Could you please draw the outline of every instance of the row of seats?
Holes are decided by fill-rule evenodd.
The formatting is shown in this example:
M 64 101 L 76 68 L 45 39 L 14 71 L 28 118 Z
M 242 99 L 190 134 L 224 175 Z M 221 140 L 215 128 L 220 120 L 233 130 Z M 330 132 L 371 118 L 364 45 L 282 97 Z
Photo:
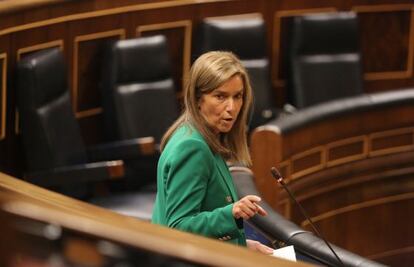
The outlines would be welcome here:
M 103 71 L 102 101 L 105 131 L 112 142 L 86 149 L 81 136 L 81 132 L 73 111 L 66 76 L 65 64 L 61 50 L 57 48 L 39 51 L 24 58 L 18 63 L 17 78 L 18 105 L 21 125 L 21 130 L 27 165 L 25 175 L 28 180 L 39 185 L 52 188 L 66 194 L 136 217 L 150 219 L 156 191 L 155 185 L 156 167 L 159 154 L 156 147 L 163 133 L 176 118 L 179 112 L 170 71 L 170 64 L 167 53 L 167 42 L 164 36 L 151 37 L 117 42 L 108 48 Z M 125 175 L 126 182 L 109 182 L 109 189 L 121 188 L 120 192 L 113 192 L 108 196 L 96 198 L 94 193 L 96 181 L 101 181 L 100 188 L 111 178 L 106 172 L 96 166 L 105 166 L 101 161 L 123 160 L 126 171 Z
M 201 29 L 196 41 L 200 45 L 196 47 L 195 56 L 211 50 L 227 50 L 235 52 L 240 58 L 248 71 L 250 75 L 255 97 L 254 109 L 252 113 L 251 129 L 261 125 L 277 117 L 281 111 L 285 113 L 335 99 L 362 94 L 362 78 L 361 55 L 359 47 L 358 22 L 356 14 L 352 12 L 338 12 L 294 17 L 288 28 L 287 66 L 287 101 L 289 109 L 281 110 L 277 108 L 275 95 L 270 80 L 270 62 L 266 46 L 266 29 L 264 19 L 259 16 L 248 18 L 242 16 L 238 18 L 224 17 L 205 19 L 201 25 Z
M 156 164 L 159 154 L 157 149 L 148 150 L 142 147 L 158 144 L 163 133 L 179 115 L 179 107 L 172 77 L 172 65 L 169 58 L 167 39 L 161 35 L 113 42 L 106 50 L 102 73 L 102 83 L 103 131 L 111 143 L 89 148 L 85 147 L 72 107 L 66 77 L 66 69 L 62 53 L 57 49 L 43 50 L 25 57 L 18 63 L 17 88 L 22 135 L 27 165 L 25 176 L 31 181 L 47 187 L 55 186 L 65 193 L 135 216 L 149 218 L 155 193 Z M 357 20 L 354 13 L 333 13 L 308 16 L 295 18 L 292 28 L 291 63 L 291 75 L 289 79 L 293 94 L 290 102 L 298 109 L 335 98 L 362 93 L 360 74 L 360 58 L 357 42 Z M 210 18 L 203 21 L 197 39 L 200 46 L 195 49 L 194 57 L 211 50 L 231 50 L 240 57 L 251 77 L 255 98 L 251 119 L 251 129 L 261 125 L 277 117 L 276 99 L 271 85 L 269 56 L 267 56 L 265 23 L 261 16 L 246 18 Z M 98 162 L 122 159 L 126 167 L 126 182 L 121 183 L 122 195 L 93 199 L 93 184 L 97 181 L 106 181 L 111 178 L 106 171 L 99 168 Z M 123 186 L 133 190 L 126 194 Z M 141 206 L 145 211 L 137 213 Z M 109 187 L 114 188 L 113 181 Z
M 337 13 L 318 15 L 312 15 L 294 18 L 292 27 L 288 65 L 290 63 L 288 75 L 288 86 L 289 102 L 296 108 L 300 109 L 331 100 L 358 95 L 363 93 L 362 79 L 362 70 L 361 55 L 359 47 L 358 22 L 356 13 Z

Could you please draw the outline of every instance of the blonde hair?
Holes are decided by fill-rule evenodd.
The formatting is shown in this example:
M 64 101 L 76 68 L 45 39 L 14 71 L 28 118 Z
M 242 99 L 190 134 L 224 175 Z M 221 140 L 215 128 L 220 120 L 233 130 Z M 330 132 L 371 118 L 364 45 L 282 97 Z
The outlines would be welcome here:
M 184 112 L 167 131 L 162 138 L 160 147 L 162 151 L 169 139 L 176 129 L 180 127 L 183 123 L 188 123 L 197 129 L 202 135 L 213 152 L 221 155 L 226 161 L 237 162 L 249 166 L 251 165 L 251 160 L 247 144 L 247 126 L 248 114 L 252 104 L 252 91 L 248 74 L 238 58 L 232 52 L 212 51 L 201 55 L 192 65 L 184 91 Z M 238 116 L 231 130 L 227 133 L 222 133 L 219 139 L 210 128 L 200 112 L 198 103 L 201 96 L 209 93 L 216 89 L 235 75 L 239 75 L 243 82 L 244 91 L 243 94 L 243 103 Z

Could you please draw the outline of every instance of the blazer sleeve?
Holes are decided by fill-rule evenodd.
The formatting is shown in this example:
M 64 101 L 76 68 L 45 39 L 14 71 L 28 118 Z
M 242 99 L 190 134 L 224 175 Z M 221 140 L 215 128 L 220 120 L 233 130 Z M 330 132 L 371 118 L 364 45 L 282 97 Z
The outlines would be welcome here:
M 232 214 L 233 204 L 228 204 L 210 211 L 201 211 L 201 205 L 206 193 L 209 179 L 212 173 L 216 169 L 213 156 L 208 147 L 204 142 L 197 140 L 190 139 L 179 144 L 170 156 L 168 167 L 164 171 L 166 194 L 166 218 L 168 226 L 185 231 L 218 238 L 224 236 L 228 236 L 232 239 L 239 238 L 241 234 L 239 229 Z

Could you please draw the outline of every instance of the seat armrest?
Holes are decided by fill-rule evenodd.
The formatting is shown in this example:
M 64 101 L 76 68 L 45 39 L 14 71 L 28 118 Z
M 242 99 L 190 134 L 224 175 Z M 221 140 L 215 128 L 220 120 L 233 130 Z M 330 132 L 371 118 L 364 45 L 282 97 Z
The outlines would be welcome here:
M 73 184 L 83 184 L 95 181 L 102 181 L 114 179 L 119 179 L 123 177 L 125 172 L 124 169 L 124 162 L 120 159 L 115 161 L 97 162 L 62 167 L 49 170 L 32 172 L 25 175 L 25 179 L 29 182 L 44 187 L 63 186 Z
M 142 138 L 138 138 L 108 143 L 97 145 L 92 147 L 88 147 L 88 155 L 91 161 L 98 161 L 116 159 L 123 159 L 121 160 L 144 158 L 150 155 L 154 155 L 158 150 L 155 143 L 155 139 L 152 137 L 144 137 Z

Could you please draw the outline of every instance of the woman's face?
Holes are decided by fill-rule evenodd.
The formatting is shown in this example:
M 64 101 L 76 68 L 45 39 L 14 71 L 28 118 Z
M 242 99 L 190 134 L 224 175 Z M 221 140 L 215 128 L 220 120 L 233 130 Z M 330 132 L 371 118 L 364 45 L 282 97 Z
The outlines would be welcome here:
M 225 82 L 219 87 L 208 93 L 202 95 L 199 101 L 199 107 L 201 114 L 216 134 L 229 132 L 232 128 L 237 118 L 243 103 L 243 93 L 244 91 L 242 78 L 238 75 L 235 75 Z

